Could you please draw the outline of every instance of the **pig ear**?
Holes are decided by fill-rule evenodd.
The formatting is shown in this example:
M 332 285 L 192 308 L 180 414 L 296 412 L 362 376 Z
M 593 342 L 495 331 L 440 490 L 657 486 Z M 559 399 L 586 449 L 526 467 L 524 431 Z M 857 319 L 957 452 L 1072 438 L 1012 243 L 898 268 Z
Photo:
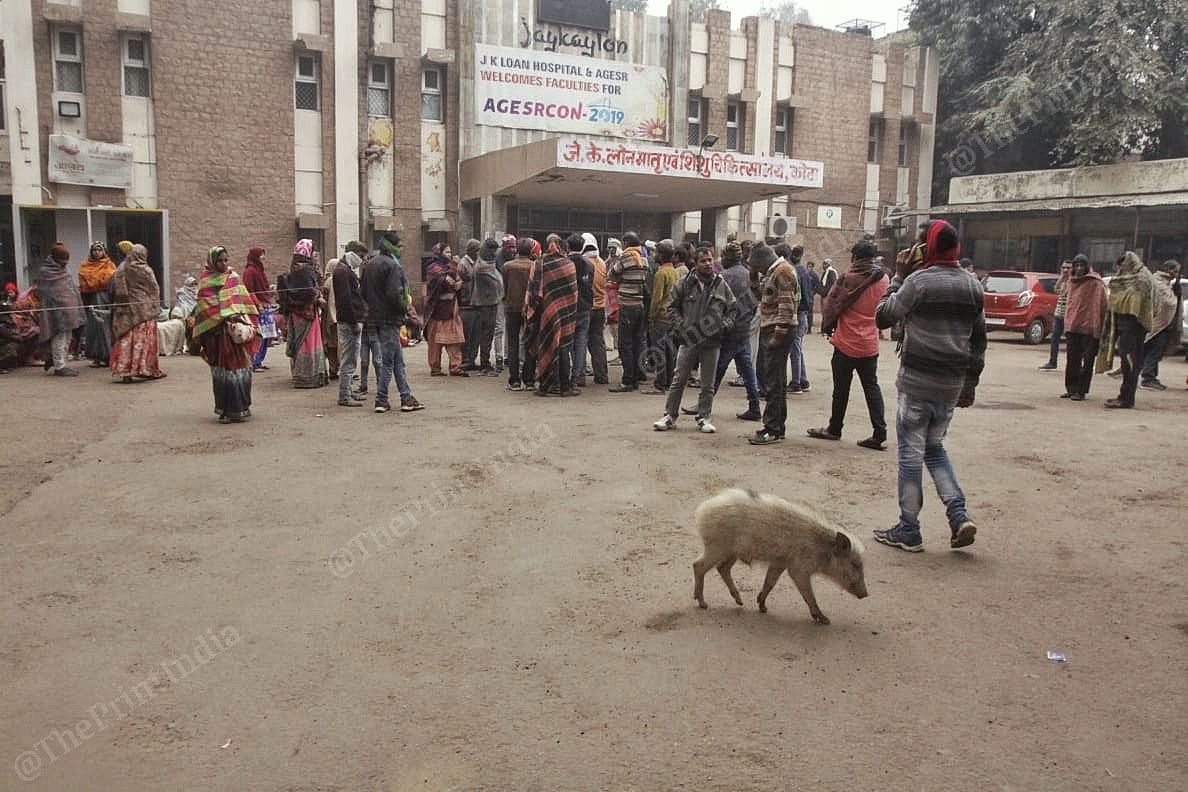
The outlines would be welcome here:
M 846 534 L 839 531 L 836 535 L 834 546 L 835 551 L 839 554 L 847 553 L 851 550 L 852 544 L 849 538 Z

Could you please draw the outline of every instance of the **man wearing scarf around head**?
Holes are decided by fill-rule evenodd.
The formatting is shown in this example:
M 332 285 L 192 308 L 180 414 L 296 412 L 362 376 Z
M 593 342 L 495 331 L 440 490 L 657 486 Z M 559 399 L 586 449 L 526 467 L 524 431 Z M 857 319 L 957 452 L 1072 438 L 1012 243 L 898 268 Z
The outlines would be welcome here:
M 878 328 L 888 328 L 902 321 L 901 363 L 897 381 L 898 496 L 901 517 L 892 528 L 873 531 L 878 542 L 911 552 L 924 550 L 918 516 L 923 504 L 923 469 L 926 465 L 946 509 L 951 534 L 950 547 L 959 548 L 973 544 L 977 528 L 966 510 L 966 501 L 943 444 L 955 407 L 971 407 L 982 368 L 987 342 L 981 285 L 959 267 L 960 249 L 956 230 L 946 221 L 934 221 L 927 230 L 924 267 L 914 271 L 910 257 L 897 260 L 897 272 L 875 314 Z
M 156 319 L 160 312 L 160 289 L 154 273 L 147 261 L 147 248 L 138 244 L 133 246 L 113 277 L 111 285 L 113 307 L 111 312 L 113 344 L 111 359 L 111 377 L 130 384 L 134 378 L 160 379 L 166 376 L 159 368 L 157 323 Z
M 42 264 L 37 280 L 37 290 L 41 308 L 40 331 L 41 343 L 49 343 L 51 356 L 46 358 L 45 370 L 53 369 L 54 376 L 77 377 L 78 371 L 66 366 L 68 351 L 73 330 L 84 325 L 81 298 L 78 287 L 68 267 L 70 253 L 63 243 L 57 242 L 50 248 L 50 254 Z
M 1148 331 L 1156 327 L 1156 312 L 1158 300 L 1158 288 L 1153 275 L 1134 252 L 1128 251 L 1118 260 L 1115 274 L 1110 281 L 1108 289 L 1108 306 L 1102 344 L 1096 362 L 1096 373 L 1106 372 L 1116 351 L 1121 359 L 1122 383 L 1118 396 L 1105 402 L 1106 408 L 1133 408 L 1140 372 L 1144 362 L 1143 347 Z
M 80 264 L 78 277 L 80 294 L 86 309 L 85 348 L 93 368 L 105 367 L 109 364 L 111 352 L 111 342 L 108 325 L 110 300 L 108 290 L 117 266 L 108 255 L 104 244 L 100 240 L 91 244 L 89 257 Z
M 225 247 L 215 246 L 210 249 L 206 266 L 199 281 L 197 304 L 194 311 L 195 325 L 193 333 L 200 343 L 202 356 L 211 368 L 215 408 L 220 423 L 240 423 L 250 417 L 252 369 L 251 360 L 261 339 L 255 332 L 247 343 L 238 343 L 231 330 L 232 325 L 239 324 L 252 328 L 251 318 L 259 314 L 255 301 L 229 265 L 229 256 Z
M 364 268 L 360 291 L 366 306 L 365 331 L 369 328 L 375 332 L 381 348 L 381 361 L 374 409 L 377 414 L 391 410 L 388 398 L 390 382 L 394 375 L 401 400 L 401 412 L 410 412 L 423 409 L 423 405 L 413 397 L 407 378 L 399 334 L 400 328 L 405 321 L 410 300 L 406 278 L 399 262 L 401 242 L 399 235 L 394 232 L 386 232 L 380 240 L 379 253 L 367 262 Z

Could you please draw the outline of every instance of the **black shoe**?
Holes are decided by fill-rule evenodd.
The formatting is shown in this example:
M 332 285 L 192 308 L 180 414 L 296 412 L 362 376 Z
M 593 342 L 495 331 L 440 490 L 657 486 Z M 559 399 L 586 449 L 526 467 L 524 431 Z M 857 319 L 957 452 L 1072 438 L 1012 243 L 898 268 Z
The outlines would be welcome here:
M 593 382 L 596 385 L 608 385 L 609 383 L 608 379 L 602 378 L 594 378 Z
M 739 420 L 749 421 L 758 421 L 762 419 L 762 413 L 757 409 L 753 408 L 738 414 L 736 416 Z
M 1067 399 L 1071 398 L 1073 394 L 1070 392 L 1064 392 L 1059 398 L 1063 399 Z
M 774 443 L 784 440 L 783 436 L 772 433 L 765 430 L 761 430 L 754 435 L 748 437 L 748 442 L 753 445 L 765 445 Z
M 1057 369 L 1057 364 L 1055 363 L 1049 362 L 1038 367 L 1039 370 L 1048 371 Z
M 1082 394 L 1070 394 L 1069 397 L 1070 401 L 1078 401 L 1076 402 L 1084 401 L 1086 397 Z
M 464 363 L 460 368 L 460 370 L 466 372 L 478 370 L 478 366 L 473 363 Z
M 636 391 L 638 390 L 638 386 L 632 385 L 621 384 L 619 385 L 613 386 L 608 389 L 610 393 L 620 393 Z
M 873 436 L 871 437 L 857 442 L 857 445 L 864 448 L 881 451 L 886 450 L 886 442 Z
M 1127 403 L 1119 399 L 1111 399 L 1106 401 L 1104 406 L 1107 408 L 1116 409 L 1120 408 L 1123 409 L 1129 409 L 1134 407 L 1134 403 Z

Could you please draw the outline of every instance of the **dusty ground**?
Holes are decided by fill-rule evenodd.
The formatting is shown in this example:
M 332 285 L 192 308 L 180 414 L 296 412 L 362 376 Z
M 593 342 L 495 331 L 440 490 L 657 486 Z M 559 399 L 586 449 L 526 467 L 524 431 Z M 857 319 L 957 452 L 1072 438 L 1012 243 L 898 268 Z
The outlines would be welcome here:
M 930 789 L 1173 789 L 1188 784 L 1188 598 L 1185 585 L 1186 366 L 1166 361 L 1167 393 L 1140 392 L 1136 411 L 1102 410 L 1117 384 L 1102 377 L 1084 405 L 1059 400 L 1062 378 L 1035 371 L 1045 352 L 998 335 L 976 408 L 958 413 L 949 444 L 981 531 L 970 552 L 950 552 L 942 511 L 930 490 L 924 512 L 927 553 L 908 555 L 867 541 L 869 598 L 859 602 L 824 580 L 816 588 L 833 626 L 817 627 L 786 577 L 761 616 L 753 606 L 763 569 L 735 567 L 747 606 L 735 607 L 718 578 L 707 578 L 708 612 L 692 602 L 690 513 L 703 495 L 735 483 L 809 500 L 864 537 L 895 519 L 895 456 L 855 448 L 867 428 L 856 382 L 845 443 L 802 439 L 804 428 L 824 422 L 829 396 L 826 342 L 808 340 L 813 392 L 792 400 L 788 442 L 759 450 L 743 442 L 742 391 L 724 388 L 716 436 L 651 432 L 660 399 L 594 390 L 577 400 L 505 393 L 501 379 L 430 380 L 421 347 L 411 353 L 415 392 L 430 408 L 414 416 L 335 408 L 332 391 L 292 391 L 278 351 L 255 386 L 255 419 L 242 427 L 214 423 L 207 370 L 197 358 L 168 358 L 166 381 L 125 387 L 88 368 L 78 380 L 59 380 L 30 368 L 0 379 L 5 404 L 0 575 L 0 789 L 313 790 L 493 789 Z M 887 344 L 881 373 L 891 401 L 895 361 Z M 1046 659 L 1048 649 L 1068 655 L 1064 665 Z

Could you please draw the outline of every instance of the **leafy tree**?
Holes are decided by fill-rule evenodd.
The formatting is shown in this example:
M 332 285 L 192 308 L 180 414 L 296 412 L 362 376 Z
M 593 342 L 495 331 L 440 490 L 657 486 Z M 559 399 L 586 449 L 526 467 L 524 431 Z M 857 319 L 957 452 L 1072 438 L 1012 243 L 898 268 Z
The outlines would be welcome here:
M 648 7 L 648 0 L 610 0 L 612 8 L 624 11 L 633 12 L 646 12 Z
M 690 0 L 690 7 L 691 19 L 696 22 L 704 22 L 707 10 L 721 9 L 720 0 Z
M 910 23 L 922 43 L 936 47 L 940 68 L 935 202 L 947 200 L 947 180 L 954 175 L 1114 162 L 1130 154 L 1159 158 L 1188 156 L 1188 31 L 1182 13 L 1182 0 L 917 0 Z
M 794 0 L 767 0 L 761 6 L 759 14 L 772 17 L 785 24 L 812 24 L 811 16 L 807 10 L 799 7 Z

